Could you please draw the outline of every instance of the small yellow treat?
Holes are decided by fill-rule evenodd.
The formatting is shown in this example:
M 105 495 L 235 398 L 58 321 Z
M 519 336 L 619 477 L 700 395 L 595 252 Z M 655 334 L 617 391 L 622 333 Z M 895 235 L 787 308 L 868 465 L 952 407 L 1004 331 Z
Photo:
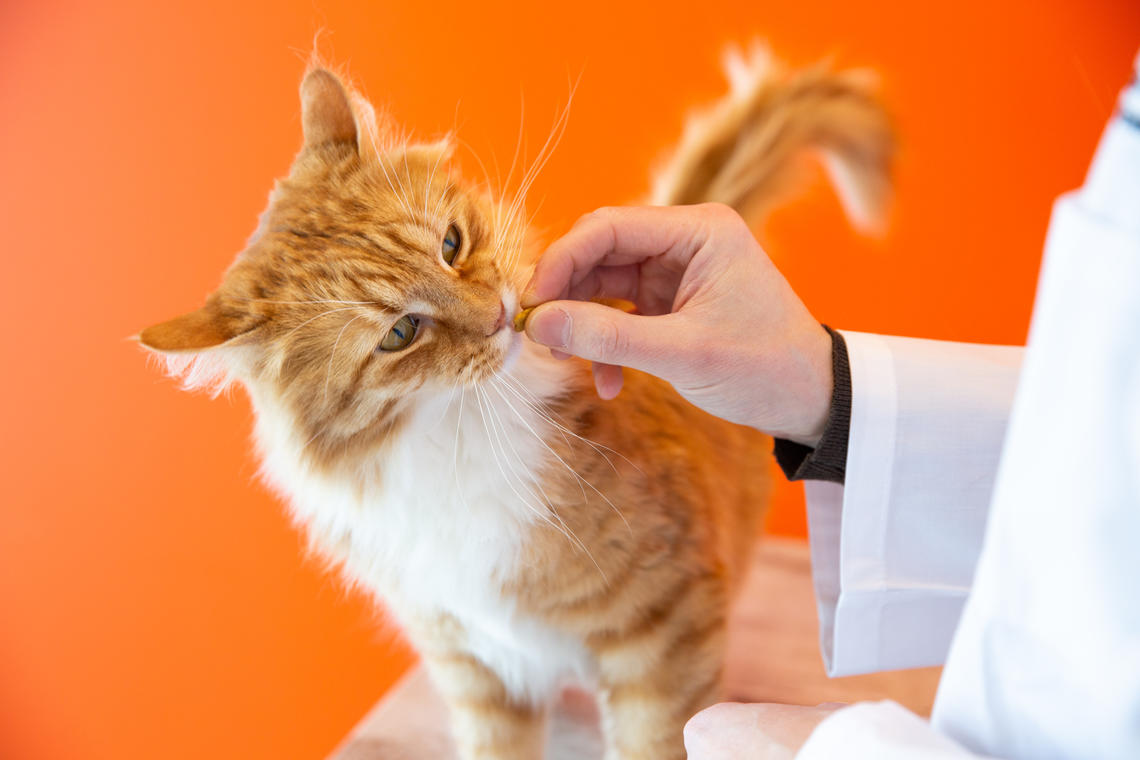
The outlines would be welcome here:
M 526 322 L 529 316 L 535 307 L 524 309 L 515 316 L 513 320 L 513 328 L 516 332 L 520 332 L 524 331 Z

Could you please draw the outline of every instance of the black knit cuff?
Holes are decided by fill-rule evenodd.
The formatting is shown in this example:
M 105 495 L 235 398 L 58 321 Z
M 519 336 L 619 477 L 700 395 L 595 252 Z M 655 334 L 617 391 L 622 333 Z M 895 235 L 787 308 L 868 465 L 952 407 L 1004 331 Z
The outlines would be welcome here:
M 851 410 L 851 377 L 846 344 L 841 334 L 824 325 L 832 340 L 833 389 L 828 417 L 821 439 L 815 448 L 783 439 L 775 439 L 774 452 L 777 462 L 789 480 L 821 480 L 839 483 L 844 483 Z

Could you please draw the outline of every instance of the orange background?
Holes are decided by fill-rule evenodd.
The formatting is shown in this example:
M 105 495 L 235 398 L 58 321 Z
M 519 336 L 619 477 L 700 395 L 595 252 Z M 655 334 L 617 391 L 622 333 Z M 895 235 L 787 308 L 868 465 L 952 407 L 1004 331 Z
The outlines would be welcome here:
M 920 3 L 903 0 L 656 3 L 577 2 L 551 8 L 487 2 L 376 3 L 300 0 L 261 2 L 7 2 L 0 5 L 0 214 L 4 250 L 1 496 L 0 503 L 0 758 L 317 758 L 329 750 L 411 660 L 369 605 L 301 555 L 299 539 L 272 498 L 254 482 L 255 464 L 248 451 L 249 407 L 240 393 L 230 402 L 178 393 L 125 338 L 150 323 L 199 305 L 254 227 L 274 177 L 284 172 L 300 140 L 296 88 L 316 29 L 327 30 L 320 47 L 409 128 L 430 137 L 454 126 L 489 167 L 508 164 L 519 132 L 520 94 L 525 95 L 525 141 L 533 157 L 574 79 L 582 75 L 568 130 L 531 196 L 545 199 L 537 221 L 555 235 L 583 211 L 636 198 L 646 185 L 646 169 L 675 138 L 685 109 L 722 91 L 717 58 L 724 43 L 765 36 L 781 57 L 802 65 L 832 53 L 840 65 L 878 69 L 903 135 L 894 226 L 886 242 L 867 242 L 847 232 L 830 192 L 820 187 L 768 225 L 766 245 L 819 319 L 847 328 L 986 342 L 1023 341 L 1051 199 L 1078 183 L 1140 41 L 1140 5 L 1133 0 Z M 771 522 L 774 530 L 803 534 L 799 488 L 786 487 Z

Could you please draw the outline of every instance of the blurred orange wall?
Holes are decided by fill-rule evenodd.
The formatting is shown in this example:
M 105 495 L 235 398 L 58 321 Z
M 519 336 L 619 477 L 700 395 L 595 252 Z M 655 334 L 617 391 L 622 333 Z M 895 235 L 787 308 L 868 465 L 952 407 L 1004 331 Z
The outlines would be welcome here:
M 531 194 L 545 199 L 536 221 L 554 235 L 593 206 L 631 201 L 646 187 L 646 170 L 677 135 L 685 109 L 722 91 L 717 59 L 724 43 L 766 37 L 780 56 L 801 65 L 831 54 L 840 65 L 876 68 L 904 136 L 894 227 L 884 243 L 856 239 L 846 229 L 830 192 L 818 187 L 765 230 L 766 246 L 820 319 L 847 328 L 983 342 L 1021 342 L 1026 333 L 1041 245 L 1053 197 L 1077 184 L 1140 40 L 1140 4 L 1127 0 L 918 3 L 899 0 L 768 2 L 503 4 L 498 2 L 356 3 L 313 0 L 261 2 L 7 2 L 0 5 L 0 229 L 3 233 L 3 483 L 0 516 L 0 758 L 316 758 L 328 751 L 411 660 L 371 607 L 303 555 L 280 506 L 254 481 L 255 463 L 248 452 L 249 408 L 241 394 L 225 402 L 179 393 L 124 338 L 150 323 L 198 305 L 253 229 L 274 177 L 284 172 L 300 140 L 296 87 L 317 29 L 325 56 L 345 65 L 371 96 L 421 136 L 455 127 L 491 175 L 510 162 L 519 132 L 533 157 L 574 81 L 581 77 L 565 137 Z M 803 534 L 799 488 L 786 487 L 770 525 L 777 532 Z

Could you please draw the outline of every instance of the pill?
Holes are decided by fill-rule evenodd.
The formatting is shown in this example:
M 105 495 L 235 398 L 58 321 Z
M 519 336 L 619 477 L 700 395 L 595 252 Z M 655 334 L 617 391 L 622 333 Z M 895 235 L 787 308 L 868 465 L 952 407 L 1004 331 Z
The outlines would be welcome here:
M 515 316 L 513 320 L 513 329 L 517 332 L 522 332 L 525 328 L 526 321 L 531 313 L 534 309 L 534 307 L 524 309 Z

